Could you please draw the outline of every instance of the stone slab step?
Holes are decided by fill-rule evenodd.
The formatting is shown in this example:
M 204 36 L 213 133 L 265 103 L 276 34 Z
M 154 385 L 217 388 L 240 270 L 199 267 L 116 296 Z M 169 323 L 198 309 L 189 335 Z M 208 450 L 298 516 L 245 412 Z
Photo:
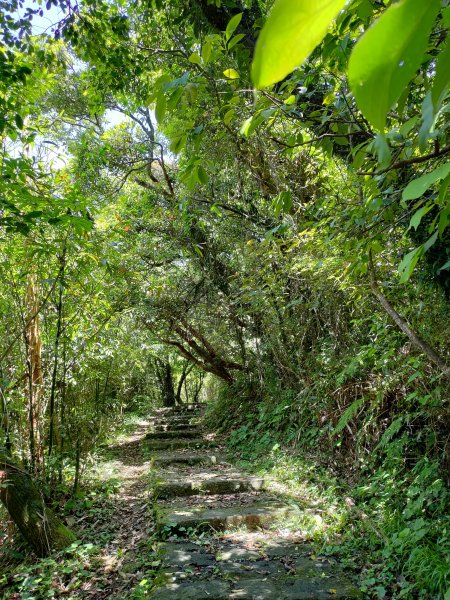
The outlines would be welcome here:
M 212 528 L 216 530 L 224 530 L 231 527 L 245 526 L 249 531 L 253 531 L 270 526 L 280 519 L 287 518 L 296 514 L 293 508 L 285 504 L 273 502 L 260 503 L 256 502 L 249 505 L 234 505 L 226 508 L 210 509 L 205 509 L 182 507 L 170 507 L 166 510 L 161 510 L 157 516 L 157 525 L 160 530 L 172 529 L 176 531 L 191 529 L 206 530 Z
M 195 406 L 189 406 L 185 407 L 177 407 L 169 409 L 159 414 L 164 414 L 164 416 L 179 415 L 191 414 L 195 413 L 199 414 L 204 412 L 205 409 L 203 407 Z
M 173 450 L 177 449 L 190 448 L 211 448 L 216 447 L 216 443 L 200 438 L 195 439 L 180 439 L 158 440 L 146 440 L 145 444 L 148 449 L 155 450 Z
M 199 422 L 193 419 L 191 420 L 175 421 L 169 420 L 171 421 L 150 421 L 151 427 L 155 430 L 173 430 L 179 428 L 184 429 L 182 428 L 199 427 Z
M 188 466 L 216 464 L 224 461 L 216 454 L 211 454 L 203 453 L 199 454 L 175 452 L 168 452 L 168 453 L 157 456 L 153 459 L 153 463 L 155 466 L 184 465 L 190 465 Z
M 194 419 L 194 420 L 200 418 L 203 414 L 188 412 L 190 413 L 183 413 L 171 415 L 155 415 L 149 418 L 149 421 L 158 422 L 167 422 L 186 421 Z
M 187 412 L 170 414 L 169 413 L 165 414 L 154 415 L 149 417 L 149 421 L 156 423 L 164 423 L 184 421 L 197 420 L 202 418 L 203 414 L 196 411 L 191 411 Z
M 196 495 L 214 495 L 233 494 L 237 492 L 245 492 L 260 491 L 264 489 L 265 481 L 261 478 L 254 477 L 248 478 L 220 478 L 212 476 L 205 478 L 194 477 L 190 479 L 159 483 L 155 486 L 154 493 L 156 497 L 164 499 L 166 498 L 181 497 Z
M 180 438 L 185 439 L 195 439 L 199 437 L 200 433 L 197 427 L 192 429 L 174 430 L 151 432 L 146 434 L 145 438 L 149 440 L 159 440 L 176 439 Z
M 156 432 L 163 431 L 174 430 L 172 431 L 179 430 L 197 430 L 197 432 L 199 428 L 196 424 L 192 424 L 188 421 L 182 421 L 180 422 L 168 423 L 155 425 L 154 428 Z
M 221 540 L 217 546 L 217 538 L 213 545 L 180 540 L 161 543 L 158 550 L 165 576 L 165 586 L 153 592 L 152 598 L 156 600 L 194 598 L 234 599 L 297 600 L 315 599 L 324 600 L 332 598 L 349 599 L 360 598 L 359 593 L 343 573 L 336 561 L 322 557 L 313 557 L 311 547 L 303 543 L 292 543 L 282 538 L 277 538 L 274 546 L 271 538 L 263 538 L 270 543 L 248 547 L 245 539 L 255 534 L 239 534 L 240 541 Z M 202 587 L 203 583 L 211 584 L 207 589 Z
M 345 585 L 338 579 L 317 578 L 313 579 L 302 579 L 290 578 L 283 581 L 272 580 L 267 578 L 256 579 L 252 578 L 245 578 L 235 581 L 215 578 L 202 581 L 191 581 L 172 583 L 156 590 L 150 595 L 151 600 L 329 600 L 333 599 L 346 600 L 352 600 L 359 597 L 357 590 L 350 585 Z

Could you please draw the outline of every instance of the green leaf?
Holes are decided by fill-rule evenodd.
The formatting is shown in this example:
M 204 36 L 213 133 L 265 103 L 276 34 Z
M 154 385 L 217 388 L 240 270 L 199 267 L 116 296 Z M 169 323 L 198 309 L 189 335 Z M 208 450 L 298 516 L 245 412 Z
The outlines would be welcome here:
M 274 210 L 274 214 L 277 219 L 280 216 L 281 212 L 287 213 L 291 210 L 293 205 L 292 194 L 287 191 L 283 191 L 278 194 L 274 199 L 272 203 L 272 209 Z
M 324 37 L 331 23 L 345 5 L 346 0 L 277 0 L 274 5 L 265 25 L 262 30 L 257 41 L 252 68 L 252 80 L 258 89 L 280 81 L 304 61 Z
M 400 135 L 401 135 L 405 138 L 407 137 L 416 124 L 419 118 L 417 114 L 415 116 L 409 119 L 404 123 L 401 126 L 399 130 Z
M 434 231 L 436 232 L 423 244 L 424 253 L 428 251 L 430 247 L 434 245 L 437 239 L 438 235 L 438 231 Z
M 242 18 L 242 13 L 238 13 L 231 18 L 226 28 L 225 34 L 226 38 L 227 42 L 229 40 L 240 23 Z
M 439 268 L 438 273 L 444 270 L 446 270 L 450 268 L 450 260 L 448 260 L 444 265 Z
M 243 34 L 239 34 L 235 36 L 228 42 L 228 50 L 230 50 L 246 36 Z
M 166 110 L 166 100 L 165 95 L 162 91 L 158 96 L 156 101 L 155 112 L 155 116 L 158 123 L 162 122 L 164 118 Z
M 422 121 L 418 136 L 419 144 L 419 148 L 423 153 L 426 149 L 427 145 L 430 135 L 430 132 L 433 126 L 435 118 L 434 109 L 432 99 L 431 92 L 428 92 L 425 96 L 422 105 Z
M 325 106 L 328 106 L 332 104 L 333 104 L 336 99 L 336 97 L 334 91 L 334 90 L 330 92 L 324 97 L 322 104 Z
M 246 119 L 240 129 L 240 134 L 246 137 L 248 137 L 253 120 L 254 121 L 253 117 L 250 117 Z
M 348 424 L 352 419 L 364 403 L 365 399 L 363 397 L 358 399 L 348 406 L 341 416 L 334 430 L 334 434 L 341 432 Z
M 376 152 L 378 161 L 381 167 L 385 167 L 390 164 L 392 158 L 390 148 L 388 144 L 384 135 L 377 134 L 374 140 L 374 148 Z
M 201 59 L 200 55 L 196 52 L 193 52 L 189 58 L 188 61 L 194 64 L 201 65 Z
M 445 47 L 440 53 L 437 59 L 436 66 L 436 72 L 431 92 L 433 104 L 436 112 L 437 111 L 450 85 L 450 37 L 447 36 Z
M 403 191 L 402 196 L 402 201 L 406 201 L 416 199 L 422 196 L 432 185 L 438 181 L 446 178 L 450 173 L 450 162 L 441 166 L 429 173 L 410 182 Z
M 229 79 L 237 79 L 239 78 L 239 74 L 235 69 L 231 68 L 227 69 L 222 73 Z
M 434 204 L 432 203 L 428 203 L 428 204 L 422 207 L 418 210 L 415 212 L 410 221 L 410 222 L 408 229 L 409 231 L 413 226 L 416 231 L 423 217 L 424 216 L 433 208 Z
M 22 118 L 20 114 L 16 113 L 14 118 L 17 128 L 21 130 L 23 129 L 24 123 Z
M 423 246 L 419 246 L 419 247 L 405 255 L 400 264 L 398 270 L 401 275 L 400 279 L 400 283 L 404 283 L 407 282 L 415 267 L 419 259 L 423 254 Z
M 197 170 L 197 174 L 199 182 L 204 185 L 208 183 L 208 175 L 206 171 L 202 165 L 198 165 Z
M 450 200 L 447 205 L 443 209 L 440 213 L 439 218 L 438 231 L 441 236 L 445 230 L 450 224 Z
M 186 142 L 186 136 L 184 135 L 180 135 L 182 136 L 178 136 L 172 140 L 169 147 L 171 151 L 175 154 L 176 154 L 180 153 Z
M 440 0 L 401 0 L 389 7 L 378 20 L 367 31 L 357 43 L 350 58 L 348 72 L 349 82 L 359 108 L 374 127 L 380 131 L 384 130 L 387 113 L 398 99 L 405 87 L 414 76 L 422 61 L 427 47 L 429 34 L 440 7 Z
M 232 108 L 226 112 L 223 118 L 224 123 L 228 125 L 231 122 L 235 115 L 235 109 Z
M 255 114 L 244 122 L 240 130 L 241 135 L 248 137 L 265 121 L 269 119 L 277 110 L 276 108 L 270 108 L 259 112 Z
M 211 212 L 215 213 L 218 217 L 222 217 L 222 214 L 218 206 L 214 204 L 213 204 L 210 209 Z
M 211 56 L 212 50 L 212 44 L 208 41 L 204 44 L 203 44 L 201 53 L 203 61 L 206 65 L 208 63 Z

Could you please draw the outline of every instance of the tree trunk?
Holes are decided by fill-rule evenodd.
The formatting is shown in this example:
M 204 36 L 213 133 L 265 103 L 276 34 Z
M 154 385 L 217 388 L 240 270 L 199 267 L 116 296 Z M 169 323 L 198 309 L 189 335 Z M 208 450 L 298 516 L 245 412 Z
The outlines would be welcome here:
M 51 510 L 46 507 L 39 491 L 28 473 L 12 460 L 4 451 L 0 450 L 0 499 L 5 506 L 14 522 L 24 537 L 31 546 L 36 554 L 41 557 L 47 556 L 52 550 L 61 550 L 71 544 L 76 539 L 74 535 L 54 514 Z
M 163 405 L 165 407 L 171 407 L 175 406 L 176 400 L 171 364 L 168 360 L 157 358 L 155 358 L 154 363 L 155 372 L 160 388 Z
M 39 322 L 39 315 L 38 290 L 37 277 L 35 273 L 29 273 L 26 294 L 26 318 L 25 339 L 27 354 L 28 386 L 29 441 L 31 462 L 33 469 L 39 470 L 43 465 L 43 455 L 41 435 L 41 425 L 40 421 L 42 406 L 41 408 L 43 385 L 43 377 L 41 359 L 41 340 Z
M 171 407 L 175 406 L 175 396 L 171 364 L 168 362 L 164 364 L 162 369 L 163 373 L 162 380 L 162 387 L 163 405 L 166 407 Z
M 405 320 L 393 307 L 381 291 L 379 287 L 373 262 L 372 254 L 370 252 L 369 257 L 369 271 L 371 288 L 372 292 L 387 313 L 394 321 L 401 331 L 409 338 L 411 342 L 427 356 L 446 376 L 450 376 L 450 367 L 442 357 L 424 340 L 411 328 Z
M 176 403 L 179 405 L 183 404 L 182 403 L 181 397 L 183 384 L 187 379 L 187 377 L 190 373 L 194 367 L 194 365 L 186 361 L 183 366 L 182 372 L 178 383 L 176 397 Z

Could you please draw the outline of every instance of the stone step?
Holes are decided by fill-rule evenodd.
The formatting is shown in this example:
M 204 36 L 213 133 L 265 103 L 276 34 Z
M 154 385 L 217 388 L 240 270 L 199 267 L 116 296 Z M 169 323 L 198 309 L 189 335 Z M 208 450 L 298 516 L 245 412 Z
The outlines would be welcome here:
M 162 414 L 167 415 L 189 414 L 196 413 L 194 412 L 200 413 L 204 412 L 205 408 L 206 407 L 190 405 L 192 406 L 184 406 L 169 408 L 162 412 Z
M 168 450 L 196 448 L 211 448 L 216 447 L 216 443 L 203 439 L 205 438 L 191 439 L 178 439 L 160 440 L 146 440 L 145 444 L 148 449 L 155 450 Z
M 360 597 L 356 589 L 350 585 L 342 584 L 341 579 L 305 579 L 290 577 L 283 581 L 271 580 L 267 578 L 243 578 L 237 581 L 216 578 L 200 581 L 181 581 L 177 583 L 172 583 L 156 590 L 150 595 L 150 600 L 301 600 L 352 600 Z
M 188 421 L 181 421 L 179 422 L 160 424 L 155 425 L 154 428 L 156 432 L 162 431 L 175 430 L 197 430 L 200 428 L 196 425 L 192 424 Z
M 207 453 L 198 454 L 175 452 L 168 452 L 168 453 L 157 456 L 153 459 L 153 465 L 163 467 L 171 465 L 190 465 L 188 466 L 201 465 L 216 464 L 223 461 L 215 454 L 205 454 Z
M 203 416 L 203 412 L 193 411 L 185 411 L 177 413 L 162 413 L 151 416 L 149 419 L 151 421 L 160 423 L 171 422 L 195 419 L 199 419 Z
M 308 544 L 289 541 L 274 534 L 259 532 L 257 541 L 254 534 L 238 534 L 233 541 L 228 538 L 216 539 L 213 545 L 179 539 L 161 543 L 158 552 L 164 576 L 164 585 L 150 596 L 154 600 L 198 600 L 205 599 L 288 600 L 324 600 L 334 598 L 342 600 L 360 598 L 359 592 L 342 572 L 338 564 L 332 559 L 315 556 Z
M 260 491 L 264 489 L 265 481 L 261 478 L 254 477 L 248 478 L 222 478 L 212 476 L 205 478 L 197 477 L 193 477 L 189 479 L 174 481 L 168 481 L 160 483 L 155 486 L 154 493 L 156 497 L 164 499 L 168 498 L 198 495 L 216 495 L 233 494 L 239 492 L 245 492 Z
M 160 531 L 164 529 L 166 531 L 172 529 L 177 532 L 184 531 L 189 529 L 206 530 L 213 528 L 215 530 L 224 530 L 231 527 L 246 527 L 250 532 L 262 528 L 266 528 L 279 520 L 288 518 L 297 514 L 293 508 L 285 504 L 274 502 L 255 502 L 249 505 L 235 505 L 225 508 L 209 509 L 184 507 L 180 506 L 176 507 L 172 506 L 165 510 L 161 510 L 157 516 L 157 526 Z
M 192 420 L 185 420 L 181 421 L 158 421 L 150 422 L 151 427 L 156 431 L 181 429 L 195 427 L 199 427 L 199 422 Z
M 155 419 L 150 419 L 150 423 L 155 426 L 159 426 L 182 425 L 187 425 L 196 424 L 199 420 L 194 417 L 186 417 L 178 417 Z
M 198 429 L 194 428 L 195 429 L 172 430 L 162 431 L 147 433 L 144 439 L 153 440 L 183 439 L 194 439 L 199 437 L 200 433 Z

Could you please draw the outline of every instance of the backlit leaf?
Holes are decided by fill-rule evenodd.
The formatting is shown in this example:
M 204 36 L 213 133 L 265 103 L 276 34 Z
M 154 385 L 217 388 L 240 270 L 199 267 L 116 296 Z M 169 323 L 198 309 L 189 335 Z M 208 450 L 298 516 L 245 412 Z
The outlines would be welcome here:
M 205 64 L 208 63 L 211 56 L 212 48 L 212 44 L 208 41 L 203 44 L 201 53 L 202 57 L 203 60 Z
M 156 103 L 155 110 L 155 116 L 158 123 L 162 122 L 164 118 L 166 110 L 166 100 L 165 95 L 162 91 L 158 96 Z
M 377 154 L 377 158 L 380 166 L 384 167 L 388 165 L 391 161 L 391 152 L 388 144 L 384 136 L 380 134 L 377 134 L 374 140 L 374 148 Z
M 227 69 L 222 73 L 229 79 L 237 79 L 239 78 L 239 74 L 235 69 L 231 68 Z
M 192 63 L 194 64 L 201 65 L 201 59 L 200 55 L 196 52 L 195 52 L 193 53 L 192 53 L 188 60 Z
M 304 61 L 324 37 L 331 23 L 345 5 L 346 0 L 277 0 L 274 5 L 265 25 L 262 30 L 257 41 L 252 69 L 252 79 L 258 89 L 280 81 Z
M 385 128 L 386 115 L 400 96 L 405 87 L 414 76 L 422 61 L 427 47 L 429 34 L 440 7 L 440 0 L 401 0 L 389 7 L 382 15 L 367 31 L 355 46 L 349 61 L 348 75 L 351 88 L 359 107 L 365 116 L 377 130 L 381 131 Z
M 232 17 L 227 26 L 225 34 L 226 34 L 226 40 L 229 40 L 238 26 L 242 18 L 242 13 L 238 13 Z

